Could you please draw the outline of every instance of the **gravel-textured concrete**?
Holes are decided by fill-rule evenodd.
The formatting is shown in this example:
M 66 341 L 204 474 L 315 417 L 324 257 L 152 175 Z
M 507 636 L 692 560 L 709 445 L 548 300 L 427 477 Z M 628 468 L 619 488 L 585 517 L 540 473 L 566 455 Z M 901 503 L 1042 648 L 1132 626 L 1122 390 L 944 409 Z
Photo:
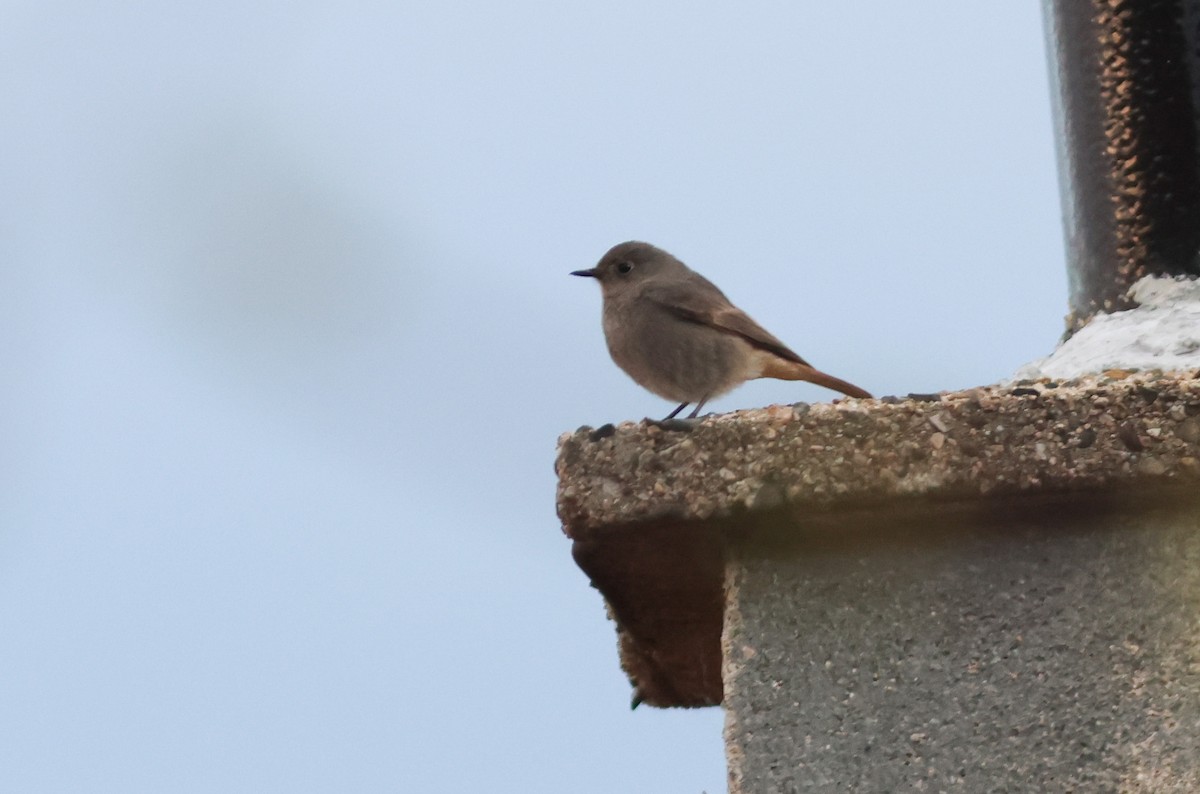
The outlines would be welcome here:
M 581 429 L 558 439 L 558 513 L 569 536 L 582 529 L 658 519 L 711 519 L 743 510 L 772 509 L 782 504 L 818 508 L 890 502 L 898 498 L 972 499 L 978 496 L 1115 487 L 1143 480 L 1200 482 L 1200 378 L 1156 378 L 1120 375 L 1060 383 L 1040 381 L 1006 388 L 983 388 L 938 395 L 776 406 L 704 418 L 690 431 L 666 430 L 647 422 Z
M 617 623 L 621 661 L 634 687 L 634 699 L 658 706 L 702 706 L 723 700 L 720 646 L 725 560 L 741 539 L 761 536 L 764 523 L 791 528 L 823 517 L 828 535 L 835 537 L 861 518 L 930 515 L 932 505 L 958 504 L 981 515 L 1008 501 L 1087 493 L 1082 502 L 1094 502 L 1095 495 L 1150 490 L 1187 495 L 1200 491 L 1200 382 L 1193 374 L 1165 376 L 1113 374 L 1067 382 L 1038 381 L 945 394 L 779 406 L 709 417 L 693 425 L 677 423 L 665 428 L 646 422 L 582 429 L 559 439 L 558 510 L 578 563 L 602 592 Z M 961 523 L 965 544 L 971 522 Z
M 1153 500 L 1130 503 L 1104 500 L 1081 509 L 1077 499 L 998 508 L 990 513 L 936 510 L 898 523 L 884 511 L 848 526 L 776 526 L 772 541 L 759 538 L 736 544 L 727 567 L 724 690 L 731 792 L 854 791 L 1200 792 L 1200 500 L 1155 508 Z

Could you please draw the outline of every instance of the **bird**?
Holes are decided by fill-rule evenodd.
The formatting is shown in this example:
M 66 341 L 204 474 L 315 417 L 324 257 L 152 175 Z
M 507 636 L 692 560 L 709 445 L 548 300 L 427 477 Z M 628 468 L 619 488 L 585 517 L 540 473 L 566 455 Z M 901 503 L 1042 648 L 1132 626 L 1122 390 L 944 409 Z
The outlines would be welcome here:
M 647 242 L 629 241 L 613 246 L 592 269 L 572 271 L 571 275 L 596 279 L 602 290 L 602 323 L 608 350 L 614 362 L 638 384 L 660 397 L 680 403 L 663 421 L 672 420 L 689 405 L 696 404 L 687 418 L 695 419 L 706 402 L 729 391 L 748 380 L 765 377 L 811 382 L 855 398 L 871 398 L 866 390 L 816 369 L 733 304 L 714 284 L 669 253 Z

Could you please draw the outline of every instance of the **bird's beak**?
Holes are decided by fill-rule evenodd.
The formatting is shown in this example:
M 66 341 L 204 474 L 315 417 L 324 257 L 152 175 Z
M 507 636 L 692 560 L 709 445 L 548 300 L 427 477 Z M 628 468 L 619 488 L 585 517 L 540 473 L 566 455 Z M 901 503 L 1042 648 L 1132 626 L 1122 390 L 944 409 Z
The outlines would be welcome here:
M 589 269 L 574 271 L 569 274 L 571 275 L 585 277 L 597 278 L 598 276 L 595 269 Z

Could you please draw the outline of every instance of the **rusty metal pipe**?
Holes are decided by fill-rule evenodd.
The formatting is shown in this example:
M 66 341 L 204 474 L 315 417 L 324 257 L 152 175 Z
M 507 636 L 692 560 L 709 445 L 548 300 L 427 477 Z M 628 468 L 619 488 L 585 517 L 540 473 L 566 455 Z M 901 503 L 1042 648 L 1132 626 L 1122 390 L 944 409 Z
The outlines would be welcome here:
M 1044 0 L 1069 273 L 1068 333 L 1078 329 L 1098 312 L 1111 312 L 1130 307 L 1124 293 L 1144 275 L 1200 275 L 1200 0 Z

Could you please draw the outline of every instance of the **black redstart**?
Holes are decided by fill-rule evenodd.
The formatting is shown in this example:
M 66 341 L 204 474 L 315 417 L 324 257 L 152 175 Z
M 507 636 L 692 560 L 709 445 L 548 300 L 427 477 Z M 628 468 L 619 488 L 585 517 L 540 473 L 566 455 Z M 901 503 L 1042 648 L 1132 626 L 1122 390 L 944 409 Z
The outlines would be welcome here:
M 599 280 L 603 299 L 603 328 L 611 357 L 635 382 L 663 398 L 682 403 L 665 418 L 672 419 L 689 404 L 697 403 L 688 418 L 695 418 L 706 401 L 731 390 L 747 380 L 764 377 L 812 382 L 852 397 L 870 398 L 869 392 L 816 369 L 732 304 L 716 286 L 667 252 L 647 243 L 632 241 L 613 246 L 594 268 L 571 273 Z

